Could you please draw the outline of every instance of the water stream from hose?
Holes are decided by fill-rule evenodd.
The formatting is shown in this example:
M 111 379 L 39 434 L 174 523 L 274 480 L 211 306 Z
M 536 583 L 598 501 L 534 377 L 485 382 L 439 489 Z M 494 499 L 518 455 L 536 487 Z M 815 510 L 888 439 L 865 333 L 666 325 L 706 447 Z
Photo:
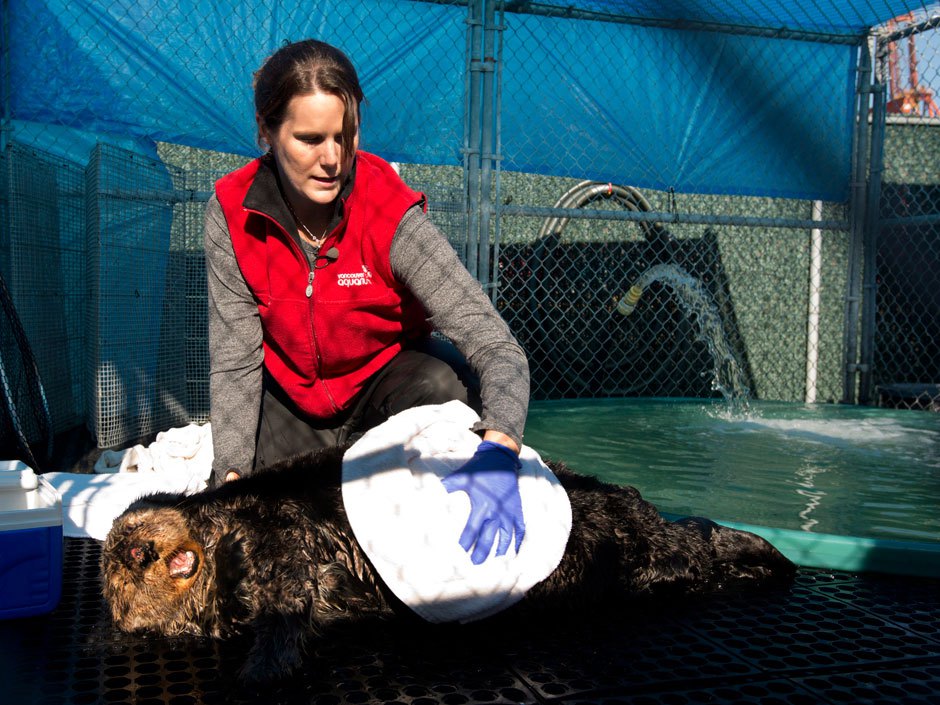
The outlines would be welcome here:
M 727 402 L 731 416 L 747 415 L 750 391 L 741 365 L 728 343 L 721 317 L 713 297 L 700 281 L 678 266 L 671 264 L 660 264 L 647 269 L 634 283 L 632 291 L 643 291 L 654 282 L 659 282 L 672 290 L 684 314 L 694 327 L 696 340 L 705 345 L 712 359 L 711 388 L 721 393 Z M 637 302 L 639 294 L 635 294 L 629 312 Z M 621 313 L 627 307 L 621 307 Z

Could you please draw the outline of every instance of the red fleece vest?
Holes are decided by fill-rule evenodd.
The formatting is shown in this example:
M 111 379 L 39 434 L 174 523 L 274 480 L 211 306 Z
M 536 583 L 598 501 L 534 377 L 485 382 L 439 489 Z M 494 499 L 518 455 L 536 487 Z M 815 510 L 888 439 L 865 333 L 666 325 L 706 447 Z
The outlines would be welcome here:
M 405 287 L 396 281 L 391 271 L 389 256 L 392 238 L 406 209 L 424 201 L 423 195 L 409 189 L 387 163 L 374 155 L 358 152 L 354 187 L 344 204 L 342 220 L 320 249 L 323 254 L 335 246 L 340 255 L 334 262 L 321 257 L 313 274 L 312 295 L 306 295 L 311 270 L 299 244 L 272 218 L 242 205 L 261 163 L 259 159 L 217 181 L 216 188 L 242 274 L 257 301 L 263 326 L 264 366 L 301 410 L 314 417 L 327 418 L 346 408 L 370 377 L 401 351 L 404 343 L 430 333 L 425 311 Z

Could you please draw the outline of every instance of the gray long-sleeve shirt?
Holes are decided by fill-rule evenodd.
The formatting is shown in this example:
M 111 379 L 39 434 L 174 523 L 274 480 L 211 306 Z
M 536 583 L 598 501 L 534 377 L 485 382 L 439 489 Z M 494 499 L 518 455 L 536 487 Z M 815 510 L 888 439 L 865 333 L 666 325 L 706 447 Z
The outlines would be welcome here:
M 405 213 L 395 233 L 389 255 L 392 272 L 423 305 L 433 328 L 454 342 L 480 379 L 483 410 L 475 431 L 487 429 L 501 431 L 521 445 L 529 398 L 529 370 L 525 354 L 481 288 L 459 260 L 451 245 L 417 205 Z M 218 474 L 229 468 L 251 468 L 261 407 L 263 350 L 261 322 L 257 305 L 240 272 L 220 204 L 214 195 L 207 205 L 205 217 L 205 247 L 209 302 L 210 406 L 214 451 L 213 470 Z

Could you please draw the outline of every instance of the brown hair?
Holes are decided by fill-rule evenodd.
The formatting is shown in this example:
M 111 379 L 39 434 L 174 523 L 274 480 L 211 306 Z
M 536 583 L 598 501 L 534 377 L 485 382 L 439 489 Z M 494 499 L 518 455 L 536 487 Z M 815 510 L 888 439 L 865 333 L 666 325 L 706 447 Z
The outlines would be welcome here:
M 286 44 L 265 60 L 262 66 L 254 74 L 253 84 L 255 108 L 259 123 L 258 142 L 262 146 L 261 125 L 273 132 L 279 129 L 284 120 L 288 104 L 295 96 L 312 94 L 318 92 L 334 95 L 340 98 L 345 106 L 342 137 L 344 145 L 353 145 L 358 128 L 360 112 L 359 107 L 364 98 L 355 69 L 348 57 L 339 49 L 320 41 L 310 39 Z

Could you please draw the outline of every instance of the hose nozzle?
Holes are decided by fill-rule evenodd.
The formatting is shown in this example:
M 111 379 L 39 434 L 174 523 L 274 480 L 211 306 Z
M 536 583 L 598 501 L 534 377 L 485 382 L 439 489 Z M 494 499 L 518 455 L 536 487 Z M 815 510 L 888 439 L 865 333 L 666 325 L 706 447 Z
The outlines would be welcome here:
M 625 295 L 621 298 L 616 307 L 617 312 L 624 316 L 628 316 L 633 312 L 638 301 L 642 295 L 643 289 L 637 285 L 633 285 Z

